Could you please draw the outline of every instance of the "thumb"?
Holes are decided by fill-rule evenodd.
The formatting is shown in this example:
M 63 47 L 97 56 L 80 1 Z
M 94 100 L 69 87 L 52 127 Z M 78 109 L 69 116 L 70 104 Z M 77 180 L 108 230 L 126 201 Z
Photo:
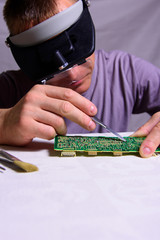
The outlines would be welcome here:
M 153 155 L 157 147 L 159 146 L 160 142 L 160 112 L 158 112 L 152 116 L 147 122 L 134 133 L 130 136 L 133 137 L 142 137 L 147 136 L 146 138 L 141 145 L 139 152 L 142 158 L 143 157 L 149 157 Z

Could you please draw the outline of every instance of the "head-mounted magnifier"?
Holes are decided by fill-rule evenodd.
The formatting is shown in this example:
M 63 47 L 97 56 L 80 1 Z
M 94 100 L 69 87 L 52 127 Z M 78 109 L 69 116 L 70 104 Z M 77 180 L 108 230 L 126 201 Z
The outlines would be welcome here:
M 7 38 L 7 42 L 16 61 L 19 66 L 24 73 L 30 77 L 33 81 L 37 82 L 51 79 L 57 74 L 62 72 L 74 66 L 74 65 L 84 63 L 86 58 L 90 56 L 94 52 L 95 46 L 95 31 L 94 27 L 88 8 L 88 1 L 82 0 L 78 0 L 77 2 L 68 8 L 61 12 L 33 27 L 21 33 Z

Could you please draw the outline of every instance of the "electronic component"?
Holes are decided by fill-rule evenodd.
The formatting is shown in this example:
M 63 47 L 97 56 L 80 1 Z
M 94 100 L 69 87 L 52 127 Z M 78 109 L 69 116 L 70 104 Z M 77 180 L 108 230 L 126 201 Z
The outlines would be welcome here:
M 97 153 L 112 153 L 115 155 L 122 155 L 122 153 L 137 153 L 139 152 L 139 148 L 142 142 L 145 138 L 146 137 L 123 137 L 127 140 L 125 142 L 120 140 L 116 137 L 95 136 L 55 136 L 54 150 L 59 151 L 61 151 L 61 156 L 76 156 L 76 152 L 87 152 L 89 156 L 90 155 L 97 155 Z M 155 152 L 160 152 L 160 147 L 158 147 Z

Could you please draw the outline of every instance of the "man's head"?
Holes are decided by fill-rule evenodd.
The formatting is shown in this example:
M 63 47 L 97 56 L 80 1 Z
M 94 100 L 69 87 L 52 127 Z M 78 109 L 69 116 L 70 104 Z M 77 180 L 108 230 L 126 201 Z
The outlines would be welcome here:
M 17 62 L 23 71 L 36 81 L 46 78 L 47 80 L 54 76 L 55 83 L 57 74 L 66 70 L 70 73 L 67 69 L 69 69 L 77 64 L 79 64 L 91 55 L 94 50 L 94 28 L 86 5 L 86 1 L 64 0 L 49 0 L 45 1 L 39 0 L 8 0 L 4 8 L 4 16 L 11 34 L 11 35 L 8 39 L 12 52 Z M 69 87 L 77 89 L 78 84 L 75 78 L 75 80 L 69 82 Z M 88 65 L 92 72 L 94 68 L 90 66 L 92 61 L 91 60 L 85 63 L 85 70 Z M 62 76 L 65 76 L 65 80 L 72 74 L 67 75 L 63 73 Z M 61 84 L 60 81 L 53 85 L 63 85 L 66 81 Z M 61 31 L 58 32 L 54 30 L 59 27 Z M 78 76 L 78 82 L 81 82 L 81 76 Z M 77 92 L 83 92 L 82 88 L 81 90 Z M 85 74 L 82 74 L 83 79 Z M 80 65 L 76 68 L 79 69 Z M 61 83 L 63 79 L 61 77 Z M 83 87 L 85 91 L 85 87 Z

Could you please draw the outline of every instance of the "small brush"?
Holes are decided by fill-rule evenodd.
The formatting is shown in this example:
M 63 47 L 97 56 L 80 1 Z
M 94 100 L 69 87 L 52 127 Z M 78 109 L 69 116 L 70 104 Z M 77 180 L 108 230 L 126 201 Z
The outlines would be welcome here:
M 32 164 L 28 163 L 22 161 L 16 157 L 3 150 L 0 150 L 0 159 L 7 162 L 11 163 L 17 166 L 27 172 L 29 172 L 38 171 L 38 167 Z

